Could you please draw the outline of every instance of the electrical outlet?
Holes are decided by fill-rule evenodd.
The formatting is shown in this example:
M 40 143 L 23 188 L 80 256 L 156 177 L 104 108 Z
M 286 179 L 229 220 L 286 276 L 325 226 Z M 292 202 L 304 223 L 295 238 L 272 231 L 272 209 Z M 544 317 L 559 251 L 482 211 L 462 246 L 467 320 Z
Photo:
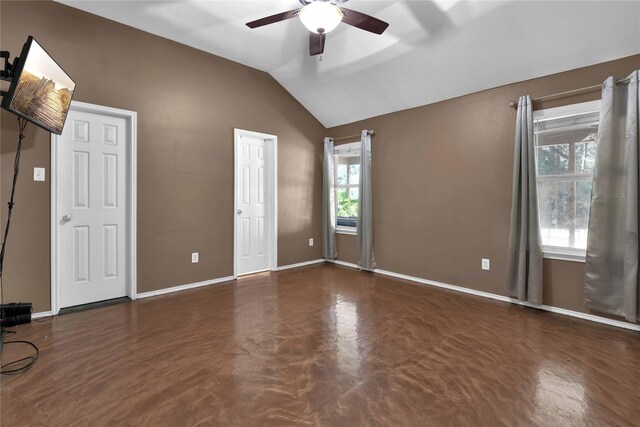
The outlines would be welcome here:
M 45 181 L 45 168 L 35 167 L 34 168 L 34 173 L 33 180 L 36 181 Z
M 191 257 L 192 263 L 198 263 L 199 261 L 199 253 L 195 252 L 197 253 L 192 253 Z
M 485 270 L 490 270 L 490 260 L 488 259 L 482 259 L 482 269 Z
M 314 240 L 315 239 L 311 238 L 309 240 L 309 246 L 314 246 Z

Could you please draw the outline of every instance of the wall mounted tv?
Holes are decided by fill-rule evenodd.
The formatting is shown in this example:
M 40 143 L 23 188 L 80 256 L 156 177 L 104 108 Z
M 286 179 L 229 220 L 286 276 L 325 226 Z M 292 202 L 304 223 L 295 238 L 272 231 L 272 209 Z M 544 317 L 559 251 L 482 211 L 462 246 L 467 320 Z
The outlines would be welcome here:
M 52 133 L 61 135 L 75 88 L 75 83 L 66 73 L 40 45 L 33 37 L 29 36 L 13 69 L 11 84 L 7 93 L 3 98 L 1 107 L 39 126 Z

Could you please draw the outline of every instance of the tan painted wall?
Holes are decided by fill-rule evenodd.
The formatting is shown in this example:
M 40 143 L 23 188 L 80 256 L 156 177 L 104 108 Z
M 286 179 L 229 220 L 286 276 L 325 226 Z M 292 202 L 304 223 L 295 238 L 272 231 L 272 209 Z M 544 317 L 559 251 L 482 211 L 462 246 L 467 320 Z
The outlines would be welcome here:
M 138 289 L 143 292 L 232 274 L 233 220 L 233 127 L 237 127 L 279 135 L 279 265 L 320 258 L 320 246 L 307 247 L 309 236 L 320 242 L 321 140 L 325 134 L 336 136 L 358 133 L 363 128 L 374 128 L 374 212 L 376 251 L 379 268 L 503 295 L 510 201 L 515 112 L 506 107 L 508 101 L 528 92 L 534 97 L 599 83 L 608 75 L 624 76 L 640 66 L 640 55 L 491 90 L 326 130 L 268 74 L 56 3 L 2 1 L 0 7 L 2 49 L 17 55 L 28 34 L 34 35 L 78 82 L 76 100 L 138 111 Z M 33 166 L 50 168 L 49 134 L 30 126 L 27 130 L 14 218 L 5 266 L 5 301 L 33 301 L 36 312 L 49 309 L 50 263 L 49 184 L 31 181 Z M 545 303 L 582 312 L 582 263 L 545 260 Z M 4 219 L 17 133 L 15 118 L 4 111 L 0 116 L 2 223 Z M 338 235 L 339 259 L 355 263 L 355 237 Z M 597 93 L 536 106 L 543 108 L 598 98 Z M 480 258 L 490 257 L 493 268 L 488 272 L 480 270 Z M 190 252 L 200 251 L 200 264 L 190 264 Z
M 325 128 L 268 74 L 54 2 L 2 1 L 0 7 L 2 48 L 17 56 L 28 35 L 34 35 L 78 83 L 75 100 L 137 111 L 138 119 L 138 291 L 142 292 L 232 275 L 233 267 L 233 127 L 278 135 L 279 147 L 279 203 L 278 264 L 283 265 L 321 258 L 321 247 L 308 247 L 308 237 L 320 242 L 321 152 Z M 35 311 L 49 310 L 50 296 L 50 183 L 48 178 L 50 163 L 49 134 L 29 125 L 24 147 L 16 203 L 5 263 L 5 301 L 32 301 Z M 18 126 L 13 116 L 3 111 L 1 115 L 2 221 L 4 225 Z M 47 167 L 47 182 L 32 182 L 33 166 Z M 190 264 L 190 253 L 200 252 L 200 264 Z
M 610 75 L 626 76 L 640 67 L 640 54 L 623 59 L 493 89 L 421 107 L 385 115 L 329 129 L 328 134 L 335 137 L 356 134 L 363 129 L 375 129 L 372 147 L 373 165 L 374 239 L 378 268 L 497 294 L 504 295 L 511 197 L 515 124 L 515 110 L 506 107 L 509 101 L 525 94 L 536 97 L 601 83 Z M 578 311 L 586 311 L 583 304 L 584 263 L 544 260 L 544 300 L 546 304 Z M 337 241 L 339 259 L 352 263 L 356 258 L 355 236 L 339 235 Z M 537 105 L 536 109 L 596 99 L 600 96 L 597 91 L 590 94 Z M 491 258 L 491 271 L 481 271 L 481 258 Z

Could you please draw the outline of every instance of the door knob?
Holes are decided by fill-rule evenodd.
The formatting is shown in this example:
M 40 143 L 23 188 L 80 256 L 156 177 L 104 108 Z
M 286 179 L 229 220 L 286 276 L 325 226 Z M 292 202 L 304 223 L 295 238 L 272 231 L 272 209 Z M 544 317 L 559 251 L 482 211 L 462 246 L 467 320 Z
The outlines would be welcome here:
M 63 224 L 64 223 L 68 223 L 67 222 L 71 221 L 72 218 L 71 215 L 64 215 L 62 219 Z
M 240 209 L 238 209 L 237 212 L 238 215 L 241 215 L 242 214 L 242 210 Z

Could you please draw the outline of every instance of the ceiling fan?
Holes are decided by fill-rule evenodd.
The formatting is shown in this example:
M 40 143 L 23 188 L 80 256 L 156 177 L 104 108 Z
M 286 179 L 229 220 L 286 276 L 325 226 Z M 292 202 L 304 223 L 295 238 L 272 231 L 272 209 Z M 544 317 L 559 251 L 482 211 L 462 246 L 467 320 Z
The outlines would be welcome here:
M 262 18 L 245 24 L 251 29 L 298 17 L 310 32 L 309 49 L 311 56 L 322 54 L 324 49 L 326 34 L 336 28 L 340 22 L 380 35 L 385 31 L 389 24 L 371 16 L 339 6 L 349 0 L 299 0 L 302 5 L 301 8 L 296 9 Z

